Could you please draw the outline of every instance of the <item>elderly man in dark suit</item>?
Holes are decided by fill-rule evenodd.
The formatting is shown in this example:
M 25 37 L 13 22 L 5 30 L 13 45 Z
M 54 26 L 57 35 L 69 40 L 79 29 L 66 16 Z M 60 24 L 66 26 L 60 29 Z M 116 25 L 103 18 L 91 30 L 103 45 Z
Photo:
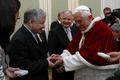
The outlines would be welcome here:
M 73 19 L 72 12 L 68 10 L 67 11 L 63 11 L 62 14 L 61 20 L 61 24 L 56 26 L 56 27 L 49 32 L 48 40 L 48 44 L 50 56 L 52 54 L 58 54 L 60 55 L 64 49 L 68 46 L 69 43 L 72 39 L 75 34 L 76 34 L 77 28 L 75 24 L 73 24 Z M 61 73 L 57 72 L 56 68 L 53 68 L 53 74 L 52 76 L 53 80 L 73 80 L 73 72 L 65 72 Z
M 44 45 L 40 39 L 39 41 L 40 37 L 39 35 L 38 37 L 38 33 L 41 33 L 43 29 L 46 26 L 44 25 L 46 16 L 43 10 L 29 9 L 31 10 L 26 11 L 24 14 L 24 23 L 20 29 L 14 34 L 11 40 L 11 42 L 7 50 L 8 50 L 9 55 L 11 60 L 10 62 L 10 66 L 15 67 L 20 67 L 18 68 L 28 70 L 28 74 L 17 78 L 11 79 L 14 80 L 48 80 L 48 67 L 53 67 L 53 63 L 49 61 L 51 57 L 48 57 L 47 59 L 47 51 Z

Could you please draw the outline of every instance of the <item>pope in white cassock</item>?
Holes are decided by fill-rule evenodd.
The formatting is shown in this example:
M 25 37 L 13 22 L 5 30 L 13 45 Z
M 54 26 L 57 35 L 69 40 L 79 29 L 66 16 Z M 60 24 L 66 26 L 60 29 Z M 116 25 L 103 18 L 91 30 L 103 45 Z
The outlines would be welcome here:
M 71 42 L 67 48 L 68 49 L 65 49 L 61 55 L 62 57 L 59 58 L 59 62 L 63 62 L 63 65 L 65 69 L 65 71 L 75 71 L 74 78 L 74 80 L 105 80 L 108 76 L 112 75 L 115 70 L 118 66 L 118 61 L 114 62 L 110 62 L 103 58 L 97 55 L 100 52 L 102 52 L 106 54 L 112 51 L 117 51 L 116 42 L 111 30 L 104 22 L 103 23 L 100 17 L 93 18 L 92 13 L 91 15 L 89 8 L 86 6 L 82 5 L 78 7 L 77 7 L 73 13 L 74 19 L 77 27 L 78 25 L 79 29 L 76 35 Z

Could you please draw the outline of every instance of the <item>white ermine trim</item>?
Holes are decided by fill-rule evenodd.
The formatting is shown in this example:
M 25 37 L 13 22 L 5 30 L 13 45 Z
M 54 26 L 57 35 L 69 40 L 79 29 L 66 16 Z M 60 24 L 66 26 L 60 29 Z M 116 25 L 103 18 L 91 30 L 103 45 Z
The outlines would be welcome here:
M 84 43 L 85 37 L 83 33 L 79 43 L 79 50 L 81 48 Z
M 96 69 L 102 69 L 100 70 L 105 69 L 113 69 L 118 68 L 118 65 L 120 64 L 114 64 L 102 66 L 97 66 L 90 63 L 83 58 L 77 50 L 76 54 L 80 60 L 81 62 L 82 60 L 82 64 L 83 62 L 86 66 Z
M 64 64 L 63 64 L 65 68 L 65 71 L 71 71 L 79 69 L 85 67 L 85 66 L 80 60 L 76 54 L 73 55 L 64 57 L 63 56 L 63 60 Z
M 93 26 L 95 22 L 100 20 L 102 19 L 98 16 L 99 17 L 94 18 L 90 24 L 87 29 L 81 32 L 83 34 L 89 31 Z
M 69 56 L 72 54 L 67 50 L 66 49 L 64 50 L 63 51 L 61 55 L 62 57 Z

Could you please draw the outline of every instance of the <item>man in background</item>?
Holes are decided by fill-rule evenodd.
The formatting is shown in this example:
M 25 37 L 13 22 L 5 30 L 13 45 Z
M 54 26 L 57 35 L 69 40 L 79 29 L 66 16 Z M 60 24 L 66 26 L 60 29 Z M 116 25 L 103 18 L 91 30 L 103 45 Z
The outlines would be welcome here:
M 62 14 L 61 20 L 61 24 L 55 26 L 57 27 L 55 28 L 51 30 L 50 30 L 48 38 L 48 47 L 50 55 L 54 54 L 58 54 L 60 55 L 63 51 L 66 47 L 67 48 L 68 45 L 76 33 L 77 29 L 76 25 L 74 24 L 73 23 L 73 16 L 71 11 L 67 10 L 65 11 L 63 11 Z M 52 71 L 52 76 L 53 80 L 73 80 L 73 72 L 63 72 L 61 73 L 56 70 L 58 68 L 53 68 Z
M 59 12 L 57 16 L 57 20 L 52 22 L 50 28 L 51 29 L 53 29 L 54 28 L 60 24 L 61 24 L 61 22 L 62 12 Z
M 106 7 L 103 9 L 104 17 L 107 17 L 111 15 L 111 8 L 107 7 Z
M 112 13 L 111 8 L 107 7 L 106 6 L 103 10 L 104 15 L 103 22 L 104 22 L 110 27 L 115 23 L 115 19 L 113 15 L 112 17 Z

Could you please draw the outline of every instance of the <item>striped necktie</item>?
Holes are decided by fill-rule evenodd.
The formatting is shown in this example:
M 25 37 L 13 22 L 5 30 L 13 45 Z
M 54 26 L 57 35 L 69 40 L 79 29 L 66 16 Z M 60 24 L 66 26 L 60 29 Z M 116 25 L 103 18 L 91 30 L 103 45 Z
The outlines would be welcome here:
M 39 34 L 35 34 L 35 37 L 38 44 L 40 44 L 41 43 L 39 37 L 38 38 Z
M 70 28 L 67 28 L 66 31 L 66 33 L 70 42 L 72 40 L 72 36 Z

